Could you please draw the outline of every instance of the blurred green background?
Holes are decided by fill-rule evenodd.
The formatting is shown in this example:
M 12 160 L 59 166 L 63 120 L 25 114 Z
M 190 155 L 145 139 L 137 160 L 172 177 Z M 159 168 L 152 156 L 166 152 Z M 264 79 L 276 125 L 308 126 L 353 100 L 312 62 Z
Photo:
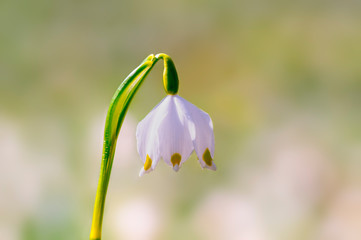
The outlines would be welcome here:
M 0 1 L 0 238 L 6 240 L 88 239 L 101 158 L 103 130 L 107 108 L 113 94 L 124 78 L 149 54 L 163 52 L 169 54 L 175 62 L 180 79 L 180 95 L 209 113 L 213 119 L 216 139 L 215 161 L 218 168 L 216 172 L 201 170 L 194 154 L 177 174 L 162 161 L 152 173 L 139 179 L 138 174 L 142 164 L 136 150 L 135 133 L 136 125 L 165 95 L 162 84 L 162 63 L 157 64 L 132 102 L 121 131 L 108 193 L 103 229 L 103 239 L 155 240 L 272 240 L 276 239 L 359 240 L 361 233 L 361 1 L 268 1 L 264 0 L 184 1 L 47 1 L 43 0 L 23 1 Z

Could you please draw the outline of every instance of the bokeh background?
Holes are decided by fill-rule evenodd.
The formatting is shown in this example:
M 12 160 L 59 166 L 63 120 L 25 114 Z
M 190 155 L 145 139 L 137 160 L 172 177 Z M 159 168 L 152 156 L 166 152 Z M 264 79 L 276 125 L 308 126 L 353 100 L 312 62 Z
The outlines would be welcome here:
M 138 173 L 142 165 L 136 150 L 135 130 L 138 122 L 165 96 L 162 84 L 162 63 L 158 63 L 134 98 L 121 131 L 108 193 L 104 219 L 103 239 L 148 240 L 284 240 L 316 239 L 321 240 L 361 240 L 361 2 L 355 0 L 333 1 L 234 0 L 152 1 L 41 1 L 0 1 L 0 238 L 6 240 L 88 239 L 101 158 L 103 130 L 107 108 L 113 94 L 124 78 L 150 53 L 166 52 L 175 61 L 180 79 L 180 95 L 208 112 L 213 119 L 216 139 L 215 161 L 218 168 L 216 172 L 201 170 L 194 154 L 177 174 L 162 161 L 152 174 L 139 178 Z

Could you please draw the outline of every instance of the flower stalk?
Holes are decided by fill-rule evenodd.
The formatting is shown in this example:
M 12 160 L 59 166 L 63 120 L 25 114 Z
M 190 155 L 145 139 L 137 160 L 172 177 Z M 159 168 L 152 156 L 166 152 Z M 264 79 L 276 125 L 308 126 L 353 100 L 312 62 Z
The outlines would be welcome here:
M 159 59 L 164 59 L 164 85 L 165 91 L 169 94 L 176 94 L 178 90 L 178 76 L 172 59 L 167 54 L 158 54 L 155 56 L 151 54 L 132 72 L 128 76 L 119 87 L 115 93 L 111 101 L 107 114 L 104 133 L 103 149 L 100 174 L 95 201 L 90 236 L 90 240 L 101 240 L 102 223 L 106 196 L 114 157 L 116 144 L 118 135 L 130 103 L 141 84 Z

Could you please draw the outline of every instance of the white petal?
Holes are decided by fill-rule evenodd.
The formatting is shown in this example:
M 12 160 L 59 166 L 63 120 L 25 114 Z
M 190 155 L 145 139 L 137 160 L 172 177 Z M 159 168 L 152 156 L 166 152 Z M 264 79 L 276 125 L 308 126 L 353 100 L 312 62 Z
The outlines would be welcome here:
M 165 99 L 163 99 L 142 121 L 138 124 L 136 132 L 137 144 L 137 149 L 140 156 L 144 164 L 146 163 L 147 155 L 149 156 L 152 161 L 151 169 L 145 170 L 143 167 L 139 174 L 141 176 L 153 170 L 159 161 L 160 157 L 159 148 L 159 141 L 157 129 L 157 125 L 159 125 L 159 110 L 161 107 L 161 105 Z
M 142 167 L 139 173 L 139 177 L 141 177 L 146 173 L 148 173 L 152 170 L 147 170 L 147 171 L 143 168 L 145 167 Z
M 191 137 L 189 133 L 186 114 L 183 110 L 176 105 L 175 102 L 177 95 L 168 95 L 165 100 L 162 104 L 162 108 L 158 110 L 163 112 L 159 114 L 165 117 L 160 121 L 160 123 L 158 130 L 160 154 L 166 163 L 171 166 L 174 166 L 174 170 L 177 171 L 181 167 L 182 163 L 188 159 L 194 148 Z
M 189 126 L 188 128 L 193 141 L 195 151 L 197 155 L 202 168 L 207 168 L 212 170 L 216 170 L 216 167 L 213 161 L 214 153 L 214 141 L 213 124 L 211 119 L 208 114 L 189 102 L 182 98 L 178 96 L 176 101 L 177 105 L 181 106 L 186 114 L 188 121 Z
M 173 170 L 176 172 L 180 171 L 179 170 L 179 166 L 180 165 L 176 164 L 173 166 Z

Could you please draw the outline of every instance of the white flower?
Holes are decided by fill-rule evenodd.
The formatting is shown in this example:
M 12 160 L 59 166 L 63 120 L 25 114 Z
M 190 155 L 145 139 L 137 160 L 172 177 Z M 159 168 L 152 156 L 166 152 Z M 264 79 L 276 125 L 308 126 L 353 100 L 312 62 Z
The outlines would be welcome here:
M 191 153 L 195 150 L 202 168 L 207 168 L 213 170 L 217 170 L 213 161 L 214 153 L 214 141 L 213 124 L 211 119 L 208 114 L 201 110 L 178 95 L 168 95 L 138 124 L 136 134 L 138 152 L 144 164 L 139 174 L 141 177 L 144 173 L 148 173 L 154 169 L 161 158 L 177 172 L 181 166 L 189 157 Z

